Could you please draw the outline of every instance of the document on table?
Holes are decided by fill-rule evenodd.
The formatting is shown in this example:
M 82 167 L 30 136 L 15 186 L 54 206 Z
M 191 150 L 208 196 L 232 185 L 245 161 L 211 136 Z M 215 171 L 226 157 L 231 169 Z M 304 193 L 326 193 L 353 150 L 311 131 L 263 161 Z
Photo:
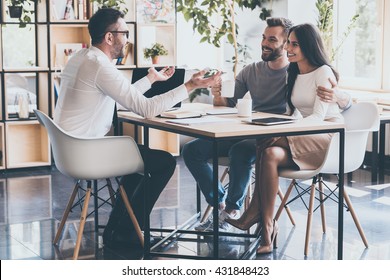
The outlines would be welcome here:
M 206 114 L 211 115 L 228 114 L 237 114 L 238 112 L 237 108 L 228 108 L 224 107 L 220 108 L 217 107 L 212 109 L 206 110 Z
M 199 118 L 195 118 L 179 119 L 167 120 L 167 122 L 178 124 L 187 125 L 192 125 L 210 123 L 230 122 L 235 122 L 235 120 L 233 119 L 224 118 L 212 116 L 206 116 Z

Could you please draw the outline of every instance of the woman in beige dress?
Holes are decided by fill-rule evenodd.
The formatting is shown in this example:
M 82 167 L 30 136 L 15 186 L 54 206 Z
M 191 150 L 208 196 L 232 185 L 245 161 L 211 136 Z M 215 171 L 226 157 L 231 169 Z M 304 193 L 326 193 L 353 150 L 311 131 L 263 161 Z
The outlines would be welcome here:
M 228 219 L 227 222 L 240 229 L 246 230 L 256 223 L 262 222 L 261 242 L 256 254 L 270 253 L 276 246 L 276 239 L 278 232 L 278 225 L 274 219 L 273 221 L 275 202 L 279 186 L 278 167 L 291 167 L 299 169 L 317 169 L 323 161 L 333 134 L 319 134 L 315 135 L 279 137 L 258 141 L 257 147 L 256 184 L 252 200 L 249 207 L 238 220 Z M 288 70 L 288 91 L 287 100 L 293 116 L 305 119 L 301 121 L 318 120 L 325 120 L 339 122 L 343 121 L 337 104 L 321 101 L 316 94 L 316 89 L 319 85 L 331 89 L 330 79 L 338 80 L 338 73 L 330 66 L 319 31 L 313 24 L 301 24 L 291 28 L 288 39 L 285 46 L 290 64 Z

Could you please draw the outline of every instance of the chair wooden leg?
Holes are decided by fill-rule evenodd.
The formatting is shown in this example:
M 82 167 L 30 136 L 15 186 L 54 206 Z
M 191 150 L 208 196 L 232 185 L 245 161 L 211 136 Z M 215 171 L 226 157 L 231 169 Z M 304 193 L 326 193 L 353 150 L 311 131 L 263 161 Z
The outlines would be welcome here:
M 86 193 L 82 211 L 81 214 L 79 227 L 77 236 L 76 245 L 74 249 L 73 259 L 76 260 L 78 259 L 79 252 L 83 233 L 86 220 L 87 216 L 88 207 L 91 194 L 91 184 L 92 183 L 88 182 L 88 187 Z
M 213 207 L 210 205 L 208 205 L 200 221 L 200 223 L 201 223 L 205 222 L 208 217 L 212 211 Z
M 304 255 L 307 256 L 308 254 L 309 241 L 310 241 L 311 228 L 313 213 L 314 204 L 315 192 L 315 184 L 312 184 L 311 187 L 310 198 L 309 202 L 309 206 L 307 218 L 307 222 L 306 233 L 305 242 Z
M 284 205 L 284 208 L 293 226 L 295 226 L 295 221 L 289 208 L 288 205 Z M 283 203 L 284 197 L 284 196 L 283 192 L 279 186 L 278 195 L 280 198 Z M 288 190 L 289 194 L 288 192 L 288 197 L 286 198 L 288 198 L 292 190 L 292 188 Z M 280 214 L 280 212 L 278 217 L 279 219 Z M 282 203 L 281 205 L 283 205 Z M 275 218 L 276 220 L 276 217 Z
M 208 205 L 200 221 L 200 223 L 201 223 L 205 222 L 208 217 L 212 211 L 213 207 L 210 205 Z M 229 168 L 227 167 L 226 167 L 220 179 L 220 182 L 223 184 L 224 181 L 229 172 Z
M 368 242 L 365 235 L 363 230 L 361 226 L 357 216 L 355 212 L 349 197 L 346 191 L 344 189 L 344 200 L 345 200 L 348 207 L 351 215 L 358 230 L 364 244 L 367 249 L 368 247 Z
M 80 183 L 76 182 L 69 200 L 65 210 L 62 218 L 58 229 L 56 233 L 55 237 L 53 241 L 53 244 L 57 244 L 58 241 L 62 233 L 62 231 L 69 214 L 72 207 L 79 188 L 79 184 Z
M 322 227 L 323 233 L 326 233 L 326 223 L 325 206 L 323 202 L 322 204 L 322 202 L 324 199 L 323 187 L 322 178 L 319 178 L 318 182 L 319 188 L 319 196 L 320 202 L 321 200 L 320 209 L 321 215 Z
M 275 215 L 274 219 L 277 220 L 278 220 L 283 210 L 286 206 L 285 205 L 290 195 L 296 181 L 293 179 L 290 184 L 286 192 L 286 193 L 282 199 L 281 203 Z M 291 218 L 293 217 L 291 215 L 290 220 L 292 219 L 293 226 L 294 224 L 295 226 L 295 221 Z M 289 212 L 288 210 L 287 214 Z M 280 187 L 279 190 L 280 192 Z
M 135 215 L 132 208 L 125 191 L 123 185 L 120 185 L 119 190 L 128 213 L 134 226 L 136 233 L 141 243 L 142 247 L 144 246 L 144 237 L 140 228 L 139 224 Z

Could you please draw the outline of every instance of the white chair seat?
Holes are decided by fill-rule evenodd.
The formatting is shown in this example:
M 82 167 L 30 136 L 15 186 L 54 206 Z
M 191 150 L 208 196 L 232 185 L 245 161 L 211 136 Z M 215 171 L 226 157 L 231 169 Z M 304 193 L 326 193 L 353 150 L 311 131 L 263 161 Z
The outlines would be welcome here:
M 73 260 L 78 258 L 82 236 L 87 215 L 89 201 L 92 194 L 91 185 L 91 181 L 115 177 L 119 177 L 130 174 L 139 173 L 143 174 L 144 170 L 144 163 L 137 145 L 131 137 L 123 136 L 88 138 L 75 137 L 66 132 L 56 124 L 45 114 L 38 110 L 34 110 L 39 121 L 47 130 L 51 144 L 53 155 L 57 169 L 63 174 L 74 178 L 78 180 L 87 180 L 88 183 L 81 214 L 77 238 L 73 256 Z M 144 241 L 142 233 L 137 220 L 134 214 L 124 188 L 120 184 L 119 191 L 142 245 Z M 69 213 L 73 207 L 76 194 L 81 186 L 77 183 L 74 188 L 66 208 L 56 235 L 53 242 L 55 244 L 58 242 Z
M 296 180 L 301 180 L 314 179 L 312 185 L 308 188 L 296 188 L 298 195 L 290 201 L 294 201 L 296 197 L 301 197 L 302 194 L 310 193 L 307 221 L 306 236 L 304 254 L 308 255 L 308 246 L 310 237 L 311 221 L 313 215 L 314 209 L 315 192 L 317 183 L 319 188 L 319 199 L 321 212 L 323 232 L 325 233 L 326 229 L 325 222 L 325 211 L 323 202 L 332 196 L 335 196 L 335 192 L 331 191 L 329 197 L 323 190 L 324 183 L 322 179 L 322 174 L 338 174 L 339 170 L 339 135 L 335 134 L 332 139 L 324 160 L 321 166 L 315 170 L 296 170 L 282 167 L 279 171 L 279 176 L 292 180 L 280 207 L 277 212 L 275 220 L 278 218 L 283 208 L 289 204 L 288 199 L 294 186 L 298 184 Z M 345 134 L 344 172 L 349 173 L 359 168 L 363 163 L 368 137 L 369 131 L 378 131 L 380 122 L 378 109 L 376 104 L 368 102 L 360 102 L 362 103 L 353 104 L 351 108 L 343 112 L 346 129 Z M 368 247 L 368 243 L 354 210 L 346 190 L 344 190 L 344 199 L 349 210 L 365 246 Z

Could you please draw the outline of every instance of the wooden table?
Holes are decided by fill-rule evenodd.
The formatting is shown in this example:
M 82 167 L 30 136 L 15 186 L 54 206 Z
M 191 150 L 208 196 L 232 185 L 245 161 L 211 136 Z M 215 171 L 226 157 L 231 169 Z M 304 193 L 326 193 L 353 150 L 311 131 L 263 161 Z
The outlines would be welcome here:
M 148 129 L 152 128 L 161 130 L 208 140 L 213 143 L 213 189 L 215 195 L 218 192 L 218 143 L 225 140 L 231 140 L 256 139 L 264 137 L 303 135 L 326 133 L 340 133 L 339 160 L 339 175 L 338 228 L 338 259 L 342 259 L 343 249 L 343 203 L 344 181 L 344 145 L 345 135 L 344 124 L 322 121 L 316 121 L 300 120 L 290 124 L 270 126 L 261 126 L 246 124 L 242 122 L 244 119 L 237 117 L 237 115 L 219 115 L 217 118 L 226 119 L 222 122 L 185 125 L 170 123 L 168 119 L 157 118 L 146 119 L 129 112 L 118 112 L 118 121 L 121 123 L 125 122 L 144 127 L 144 144 L 148 146 Z M 150 232 L 149 215 L 146 215 L 144 232 L 145 236 L 145 258 L 149 258 L 153 255 L 162 256 L 161 253 L 157 253 L 151 252 L 149 242 Z M 213 240 L 214 247 L 212 259 L 219 259 L 219 236 L 218 223 L 214 223 Z M 212 108 L 212 105 L 200 104 L 185 104 L 183 110 L 204 110 Z M 214 221 L 218 221 L 218 197 L 214 195 L 214 202 L 213 215 Z M 271 114 L 257 112 L 253 114 L 252 118 L 256 118 L 274 116 L 280 116 Z M 192 258 L 198 258 L 195 256 L 171 256 L 164 254 L 163 256 L 171 257 Z M 207 234 L 205 233 L 194 232 L 194 234 Z M 202 118 L 209 118 L 209 116 L 203 116 Z

